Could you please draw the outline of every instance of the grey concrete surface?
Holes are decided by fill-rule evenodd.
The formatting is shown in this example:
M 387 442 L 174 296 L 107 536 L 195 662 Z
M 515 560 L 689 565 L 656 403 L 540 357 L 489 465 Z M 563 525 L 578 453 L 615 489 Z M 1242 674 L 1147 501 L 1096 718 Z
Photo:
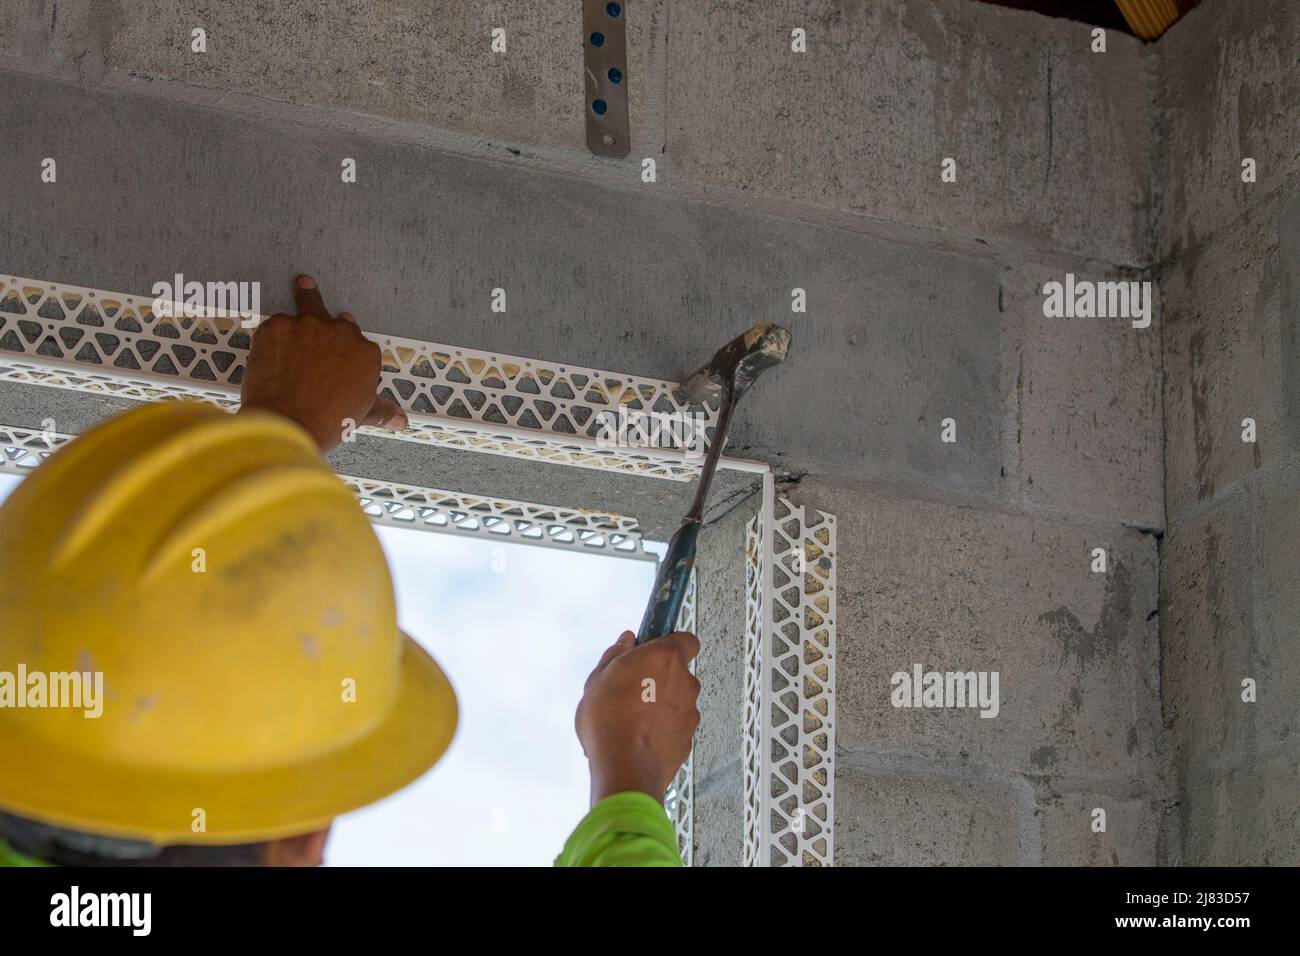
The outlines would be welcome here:
M 1191 767 L 1183 792 L 1186 837 L 1177 861 L 1187 865 L 1248 866 L 1295 866 L 1300 857 L 1297 853 L 1296 782 L 1300 777 L 1300 756 L 1294 746 L 1222 767 Z
M 1042 847 L 1042 864 L 1048 866 L 1106 865 L 1111 866 L 1153 866 L 1162 860 L 1161 829 L 1165 808 L 1157 801 L 1149 799 L 1128 799 L 1107 793 L 1085 792 L 1047 792 L 1039 795 L 1036 810 Z M 1097 815 L 1098 810 L 1104 811 L 1104 817 Z
M 1116 781 L 1157 792 L 1160 766 L 1156 543 L 1152 536 L 1104 522 L 1084 524 L 887 498 L 827 486 L 810 477 L 800 484 L 798 498 L 838 517 L 840 627 L 837 632 L 838 746 L 843 751 L 917 755 L 938 760 L 962 759 L 1003 772 Z M 891 675 L 911 671 L 916 663 L 926 671 L 998 671 L 1000 711 L 986 719 L 974 709 L 898 708 L 891 703 Z M 1110 567 L 1104 575 L 1089 570 L 1092 548 L 1105 547 Z
M 161 276 L 261 280 L 268 310 L 288 305 L 288 277 L 304 269 L 320 276 L 328 299 L 373 330 L 676 379 L 753 320 L 787 320 L 796 339 L 788 365 L 747 398 L 730 452 L 773 462 L 795 501 L 839 515 L 837 863 L 1117 864 L 1298 862 L 1294 507 L 1300 432 L 1300 141 L 1296 66 L 1300 13 L 1288 0 L 1208 0 L 1154 45 L 1111 33 L 1106 54 L 1092 54 L 1087 26 L 960 0 L 778 0 L 760 5 L 641 0 L 631 10 L 634 152 L 624 161 L 593 160 L 582 147 L 580 36 L 564 3 L 110 3 L 0 0 L 0 271 L 142 294 Z M 697 755 L 696 853 L 701 864 L 739 864 L 742 793 L 736 741 L 742 593 L 729 557 L 745 505 L 711 527 L 701 566 L 703 724 Z M 341 471 L 633 515 L 656 537 L 677 523 L 684 486 L 365 439 L 333 456 Z M 1159 281 L 1153 326 L 1042 316 L 1042 284 L 1066 276 Z M 1001 671 L 1001 715 L 892 708 L 887 678 L 912 665 Z M 0 384 L 0 421 L 85 427 L 121 406 L 108 400 Z M 715 516 L 753 491 L 752 479 L 724 475 Z M 507 28 L 507 57 L 485 52 L 493 25 Z M 59 184 L 38 182 L 44 156 L 59 158 Z M 209 53 L 187 52 L 192 27 L 208 30 Z M 1259 702 L 1240 703 L 1241 676 L 1258 678 Z M 1240 443 L 1240 418 L 1257 418 L 1260 442 Z M 1240 183 L 1242 156 L 1259 160 L 1259 183 Z M 808 30 L 809 54 L 788 52 L 793 27 Z M 1094 546 L 1108 548 L 1109 573 L 1088 570 Z M 1088 829 L 1092 806 L 1108 808 L 1107 833 Z M 791 288 L 807 289 L 808 313 L 790 314 Z M 340 182 L 341 158 L 358 159 L 358 183 Z M 508 313 L 488 310 L 494 286 L 507 288 Z M 944 156 L 957 158 L 958 182 L 939 182 Z M 658 183 L 639 180 L 644 157 L 658 160 Z M 938 441 L 943 418 L 957 420 L 957 443 Z
M 585 149 L 583 113 L 573 108 L 584 97 L 580 8 L 561 0 L 423 3 L 415 0 L 279 0 L 272 2 L 178 2 L 163 0 L 93 3 L 7 0 L 16 19 L 27 24 L 25 56 L 74 77 L 128 76 L 161 83 L 176 82 L 300 105 L 324 105 L 461 130 L 475 137 Z M 667 40 L 667 2 L 643 0 L 630 5 L 628 84 L 633 115 L 633 149 L 641 155 L 662 152 L 664 59 Z M 192 30 L 206 31 L 207 52 L 192 51 Z M 492 53 L 492 30 L 505 30 L 506 52 Z
M 1251 675 L 1251 639 L 1254 611 L 1251 573 L 1258 542 L 1247 491 L 1240 487 L 1222 497 L 1215 509 L 1199 517 L 1176 523 L 1168 531 L 1163 579 L 1163 641 L 1164 707 L 1185 764 L 1226 761 L 1244 752 L 1254 732 L 1255 709 L 1240 700 L 1241 680 Z
M 1147 261 L 1152 150 L 1147 105 L 1155 79 L 1150 52 L 1131 36 L 1111 34 L 1106 54 L 1093 53 L 1085 24 L 969 5 L 968 1 L 782 0 L 760 4 L 639 0 L 628 5 L 633 152 L 613 167 L 634 176 L 645 156 L 663 161 L 665 177 L 754 196 L 789 199 L 891 221 L 1027 242 L 1137 266 Z M 579 7 L 563 1 L 475 3 L 347 0 L 215 3 L 161 0 L 84 4 L 43 0 L 6 0 L 25 34 L 19 48 L 24 62 L 77 79 L 121 78 L 190 86 L 298 105 L 320 105 L 446 128 L 476 139 L 584 155 Z M 939 163 L 945 155 L 961 159 L 957 184 L 939 183 Z M 492 28 L 506 29 L 508 54 L 488 53 Z M 808 53 L 791 53 L 790 34 L 796 26 L 808 31 Z M 190 51 L 191 30 L 207 30 L 208 52 Z
M 1153 289 L 1154 316 L 1150 328 L 1138 329 L 1126 318 L 1051 318 L 1043 316 L 1043 285 L 1072 274 L 1084 282 L 1140 281 L 1135 273 L 1070 258 L 1046 256 L 1039 260 L 1008 260 L 999 282 L 1005 329 L 1001 360 L 1003 472 L 1011 485 L 1006 492 L 1011 501 L 1033 508 L 1114 520 L 1140 528 L 1158 529 L 1164 526 L 1163 475 L 1164 427 L 1160 362 L 1162 321 L 1158 291 Z
M 1257 207 L 1246 210 L 1240 219 L 1202 240 L 1198 248 L 1180 256 L 1161 272 L 1166 314 L 1164 337 L 1166 386 L 1166 482 L 1170 521 L 1263 468 L 1289 460 L 1300 446 L 1288 394 L 1296 385 L 1295 319 L 1282 317 L 1282 276 L 1289 271 L 1282 258 L 1278 232 L 1282 221 L 1290 231 L 1300 227 L 1300 202 L 1289 209 Z M 1256 442 L 1243 442 L 1243 419 L 1256 421 Z
M 774 195 L 987 238 L 1024 238 L 1037 245 L 1139 267 L 1148 260 L 1147 224 L 1153 156 L 1146 105 L 1154 79 L 1146 49 L 1132 37 L 1112 33 L 1105 54 L 1092 53 L 1087 25 L 948 0 L 938 2 L 773 0 L 762 2 L 674 3 L 669 45 L 668 150 L 676 174 L 738 189 L 746 195 Z M 956 183 L 941 183 L 939 166 L 945 156 L 958 159 Z M 800 26 L 808 33 L 808 54 L 790 52 L 791 31 Z
M 1255 559 L 1249 574 L 1254 581 L 1255 613 L 1250 671 L 1264 688 L 1256 707 L 1257 744 L 1262 748 L 1284 745 L 1300 750 L 1300 641 L 1295 634 L 1300 617 L 1300 590 L 1297 586 L 1296 548 L 1300 538 L 1300 461 L 1293 460 L 1268 483 L 1262 483 L 1255 494 L 1253 524 L 1257 531 Z
M 698 596 L 697 605 L 697 624 L 703 637 L 695 671 L 702 684 L 699 706 L 702 718 L 695 749 L 695 775 L 702 783 L 740 764 L 742 745 L 741 717 L 744 701 L 744 647 L 746 611 L 744 558 L 746 546 L 746 525 L 757 514 L 762 498 L 757 493 L 736 503 L 731 511 L 708 525 L 701 537 L 697 565 Z
M 1162 38 L 1157 46 L 1161 66 L 1158 121 L 1164 143 L 1159 177 L 1164 205 L 1159 218 L 1159 258 L 1171 261 L 1196 250 L 1199 244 L 1254 207 L 1271 208 L 1295 193 L 1294 180 L 1300 172 L 1300 124 L 1295 123 L 1296 105 L 1300 100 L 1300 73 L 1296 67 L 1297 38 L 1300 34 L 1300 6 L 1289 0 L 1213 0 L 1200 4 Z M 1248 157 L 1257 160 L 1257 182 L 1242 183 L 1242 160 Z
M 797 341 L 780 377 L 749 394 L 729 445 L 734 455 L 766 457 L 791 470 L 875 471 L 963 488 L 988 489 L 996 476 L 996 277 L 990 265 L 962 256 L 933 253 L 921 261 L 907 245 L 644 192 L 596 191 L 576 180 L 521 172 L 378 140 L 260 122 L 113 91 L 98 92 L 11 74 L 1 78 L 0 118 L 13 132 L 0 164 L 0 176 L 14 187 L 6 203 L 14 233 L 5 241 L 7 272 L 144 295 L 160 277 L 226 275 L 263 282 L 266 310 L 288 307 L 288 277 L 306 270 L 321 275 L 327 302 L 353 310 L 367 329 L 677 380 L 708 359 L 720 345 L 758 319 L 788 316 L 791 287 L 802 286 L 819 305 L 811 315 L 790 317 Z M 64 156 L 58 184 L 38 183 L 40 159 Z M 939 420 L 952 415 L 962 427 L 956 446 L 938 443 Z M 355 185 L 340 182 L 337 156 L 357 157 L 361 177 Z M 490 312 L 491 289 L 506 288 L 507 313 Z M 40 127 L 20 123 L 32 110 L 58 120 Z M 88 141 L 104 146 L 92 159 L 81 146 Z
M 835 822 L 837 866 L 917 865 L 1011 865 L 1035 863 L 1036 847 L 1026 846 L 1019 833 L 1022 805 L 1028 798 L 1024 785 L 963 775 L 942 776 L 925 773 L 892 772 L 880 773 L 841 764 L 836 776 Z
M 26 23 L 24 6 L 11 0 L 0 5 L 0 63 L 13 62 L 22 54 L 23 48 L 21 32 Z
M 743 862 L 743 817 L 744 813 L 743 784 L 740 768 L 736 765 L 719 774 L 702 781 L 697 778 L 694 808 L 694 833 L 695 837 L 694 866 L 741 866 Z
M 744 705 L 745 559 L 745 528 L 761 505 L 761 495 L 756 493 L 734 503 L 731 510 L 708 525 L 701 536 L 697 564 L 697 626 L 702 645 L 695 669 L 702 686 L 698 706 L 702 719 L 695 739 L 694 774 L 698 807 L 704 807 L 702 816 L 697 812 L 694 834 L 697 865 L 738 865 L 743 839 L 742 717 Z
M 1280 0 L 1221 0 L 1200 5 L 1162 40 L 1158 127 L 1165 142 L 1157 256 L 1166 320 L 1164 337 L 1167 537 L 1161 580 L 1164 703 L 1167 732 L 1174 747 L 1180 839 L 1170 850 L 1170 860 L 1195 865 L 1293 864 L 1300 862 L 1300 828 L 1296 813 L 1300 758 L 1296 703 L 1300 668 L 1296 627 L 1297 499 L 1300 494 L 1300 299 L 1297 294 L 1300 259 L 1300 86 L 1300 7 Z M 1257 161 L 1258 182 L 1243 183 L 1240 162 L 1247 156 Z M 1242 442 L 1243 418 L 1256 421 L 1257 442 Z M 1243 681 L 1256 685 L 1256 700 L 1243 700 Z

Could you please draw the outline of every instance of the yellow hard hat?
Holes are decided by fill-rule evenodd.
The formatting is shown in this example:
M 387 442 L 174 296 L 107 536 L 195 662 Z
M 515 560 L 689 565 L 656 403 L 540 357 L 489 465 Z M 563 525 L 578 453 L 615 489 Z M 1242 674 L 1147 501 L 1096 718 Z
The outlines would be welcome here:
M 309 832 L 403 787 L 433 765 L 449 745 L 458 719 L 454 691 L 434 660 L 398 628 L 392 583 L 381 546 L 350 490 L 331 472 L 307 434 L 275 414 L 250 412 L 235 416 L 195 402 L 169 402 L 140 408 L 100 425 L 54 454 L 18 486 L 0 510 L 0 672 L 28 674 L 26 704 L 38 702 L 31 674 L 46 675 L 46 706 L 0 706 L 0 809 L 38 821 L 96 834 L 169 843 L 210 844 L 250 842 Z M 94 673 L 102 674 L 102 715 L 85 706 L 47 706 L 72 700 L 72 671 L 93 694 Z

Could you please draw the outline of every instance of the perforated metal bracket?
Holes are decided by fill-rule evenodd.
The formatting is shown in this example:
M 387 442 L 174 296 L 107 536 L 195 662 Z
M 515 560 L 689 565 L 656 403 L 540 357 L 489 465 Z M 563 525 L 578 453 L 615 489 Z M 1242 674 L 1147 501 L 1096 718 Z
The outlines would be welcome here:
M 672 382 L 366 332 L 382 349 L 381 388 L 407 411 L 410 427 L 398 433 L 360 427 L 358 433 L 560 464 L 683 481 L 696 477 L 705 447 L 693 456 L 680 448 L 639 446 L 611 440 L 611 427 L 623 414 L 661 415 L 685 421 L 698 412 L 706 439 L 716 419 L 716 407 L 689 406 L 676 399 Z M 178 396 L 197 397 L 231 410 L 239 406 L 239 389 L 253 330 L 235 316 L 186 317 L 177 303 L 167 303 L 166 315 L 155 314 L 152 298 L 0 274 L 0 379 L 146 401 Z
M 773 493 L 771 483 L 765 483 L 763 512 L 747 525 L 746 652 L 742 750 L 744 782 L 744 864 L 748 866 L 830 866 L 833 862 L 834 715 L 836 586 L 836 517 L 807 509 Z
M 665 807 L 674 824 L 679 854 L 684 866 L 692 867 L 694 835 L 693 823 L 694 787 L 693 763 L 694 751 L 693 747 L 665 796 Z M 696 605 L 697 583 L 696 573 L 692 571 L 689 581 L 687 593 L 678 617 L 677 629 L 696 633 Z M 695 660 L 689 664 L 691 673 L 695 674 Z
M 619 158 L 627 156 L 630 149 L 630 125 L 628 105 L 628 77 L 626 32 L 627 2 L 603 0 L 583 0 L 583 9 L 586 136 L 589 150 L 597 155 Z

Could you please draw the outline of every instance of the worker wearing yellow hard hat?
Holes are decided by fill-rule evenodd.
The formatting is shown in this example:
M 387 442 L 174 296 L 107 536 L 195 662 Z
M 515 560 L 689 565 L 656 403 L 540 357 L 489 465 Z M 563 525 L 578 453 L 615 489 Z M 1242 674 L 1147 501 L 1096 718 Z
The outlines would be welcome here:
M 380 545 L 356 500 L 321 457 L 351 424 L 402 427 L 405 416 L 378 388 L 380 354 L 347 313 L 329 314 L 312 279 L 295 281 L 296 315 L 272 315 L 254 335 L 237 416 L 195 402 L 171 402 L 139 408 L 103 423 L 50 457 L 17 488 L 0 510 L 0 674 L 103 674 L 104 686 L 95 720 L 76 708 L 23 706 L 0 689 L 0 865 L 320 863 L 331 819 L 399 790 L 430 768 L 451 743 L 457 720 L 456 694 L 436 662 L 398 628 L 391 578 Z M 627 631 L 596 664 L 578 709 L 577 726 L 592 772 L 592 808 L 556 860 L 561 865 L 677 865 L 675 834 L 660 797 L 690 750 L 699 685 L 686 667 L 699 644 L 687 633 L 635 648 Z M 645 678 L 656 680 L 656 706 L 640 700 Z

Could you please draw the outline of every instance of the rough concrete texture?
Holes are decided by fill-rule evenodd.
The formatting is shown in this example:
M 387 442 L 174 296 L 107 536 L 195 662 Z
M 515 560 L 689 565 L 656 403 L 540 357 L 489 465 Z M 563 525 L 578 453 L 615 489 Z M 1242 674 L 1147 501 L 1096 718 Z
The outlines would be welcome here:
M 674 3 L 669 42 L 669 153 L 675 173 L 758 195 L 777 196 L 980 237 L 1016 240 L 1138 267 L 1147 261 L 1147 230 L 1152 154 L 1146 109 L 1152 79 L 1142 45 L 1132 37 L 1111 34 L 1106 54 L 1091 53 L 1088 26 L 949 0 L 939 2 L 778 0 L 763 2 Z M 940 164 L 946 156 L 958 159 L 956 183 L 939 184 Z M 791 53 L 791 30 L 806 30 L 809 54 Z
M 706 792 L 710 806 L 740 808 L 743 800 L 742 721 L 744 702 L 744 656 L 746 610 L 744 561 L 747 523 L 755 516 L 762 498 L 757 493 L 735 503 L 733 509 L 708 525 L 701 536 L 697 564 L 697 623 L 702 646 L 695 668 L 702 685 L 698 706 L 702 720 L 695 739 L 694 772 L 697 793 Z M 738 862 L 743 835 L 736 815 L 721 826 L 703 826 L 697 813 L 695 832 L 696 862 L 730 866 Z
M 1050 866 L 1106 865 L 1113 866 L 1151 866 L 1161 859 L 1161 822 L 1166 809 L 1156 801 L 1116 798 L 1113 794 L 1069 792 L 1059 793 L 1052 792 L 1040 796 L 1036 808 L 1042 851 L 1041 864 Z M 1098 810 L 1104 811 L 1104 817 L 1097 814 Z
M 697 778 L 694 808 L 694 866 L 740 866 L 743 862 L 743 779 L 738 765 L 701 783 Z
M 1133 37 L 1111 33 L 1106 54 L 1093 53 L 1085 24 L 974 6 L 966 0 L 787 0 L 756 4 L 641 0 L 628 6 L 633 154 L 616 166 L 634 175 L 645 156 L 663 161 L 665 178 L 968 234 L 1066 250 L 1132 266 L 1146 263 L 1152 156 L 1148 125 L 1152 59 Z M 295 104 L 326 106 L 430 125 L 520 148 L 584 154 L 581 24 L 576 5 L 563 0 L 428 5 L 407 0 L 252 3 L 181 2 L 168 0 L 58 7 L 52 0 L 6 0 L 27 9 L 27 59 L 72 77 L 168 81 Z M 957 183 L 939 186 L 939 164 L 945 156 L 959 159 Z M 488 53 L 494 26 L 507 30 L 507 55 Z M 207 31 L 208 53 L 191 52 L 191 31 L 199 26 Z M 791 52 L 791 30 L 806 30 L 809 53 Z
M 1295 457 L 1300 444 L 1297 176 L 1297 8 L 1283 0 L 1208 0 L 1155 45 L 1112 33 L 1098 55 L 1085 25 L 959 0 L 778 0 L 764 4 L 643 0 L 630 5 L 634 152 L 612 163 L 585 153 L 577 4 L 233 3 L 78 4 L 0 0 L 1 271 L 143 294 L 161 277 L 262 281 L 266 312 L 288 305 L 288 277 L 303 269 L 321 276 L 327 299 L 377 331 L 677 379 L 753 320 L 786 320 L 796 337 L 787 366 L 747 397 L 729 451 L 773 462 L 794 500 L 839 515 L 836 862 L 1041 863 L 1296 862 Z M 733 544 L 747 503 L 711 527 L 701 565 L 703 724 L 697 750 L 696 859 L 704 864 L 740 862 L 739 661 L 743 602 Z M 671 531 L 686 487 L 365 439 L 333 456 L 340 470 L 461 490 L 631 513 L 657 536 Z M 1042 284 L 1065 277 L 1161 280 L 1152 328 L 1042 316 Z M 1001 715 L 890 707 L 889 674 L 914 664 L 1001 672 Z M 2 385 L 0 420 L 35 425 L 48 414 L 75 432 L 122 406 L 99 398 Z M 714 517 L 747 496 L 752 480 L 724 475 Z M 1240 445 L 1240 404 L 1255 409 L 1261 443 Z M 1259 677 L 1259 703 L 1234 704 L 1241 671 Z M 1240 155 L 1259 160 L 1260 183 L 1240 184 Z M 494 25 L 508 29 L 504 60 L 486 49 Z M 59 158 L 59 183 L 38 183 L 44 156 Z M 209 53 L 187 52 L 193 27 L 208 30 Z M 1091 548 L 1108 549 L 1108 574 L 1089 571 Z M 808 30 L 809 54 L 788 51 L 795 26 Z M 1090 832 L 1092 806 L 1108 808 L 1108 832 Z M 340 182 L 341 158 L 357 159 L 358 182 Z M 508 290 L 508 313 L 488 309 L 495 286 Z M 957 159 L 957 183 L 939 181 L 945 156 Z M 790 313 L 794 287 L 807 290 L 808 312 Z M 640 180 L 644 157 L 658 159 L 658 181 Z M 938 440 L 946 417 L 957 421 L 956 444 Z
M 1300 857 L 1297 851 L 1296 786 L 1300 776 L 1300 755 L 1294 746 L 1223 768 L 1194 768 L 1183 790 L 1186 835 L 1180 862 L 1186 865 L 1248 866 L 1255 865 L 1295 866 Z
M 1173 260 L 1198 249 L 1200 243 L 1253 207 L 1271 208 L 1295 193 L 1294 182 L 1300 171 L 1300 125 L 1296 121 L 1300 92 L 1300 74 L 1296 61 L 1300 22 L 1300 6 L 1291 0 L 1213 0 L 1199 4 L 1158 43 L 1160 65 L 1159 117 L 1164 139 L 1160 176 L 1164 207 L 1159 217 L 1161 257 Z M 1256 161 L 1257 182 L 1242 183 L 1242 161 L 1248 157 Z
M 1152 536 L 1105 522 L 1083 523 L 884 498 L 827 486 L 809 477 L 800 486 L 799 499 L 838 516 L 839 618 L 837 669 L 838 748 L 848 752 L 921 756 L 941 764 L 975 765 L 1005 774 L 1046 775 L 1114 782 L 1153 793 L 1160 787 L 1159 703 L 1156 542 Z M 916 663 L 926 671 L 999 672 L 1000 711 L 984 719 L 976 709 L 897 708 L 891 702 L 891 676 L 912 670 Z M 1107 549 L 1108 573 L 1089 570 L 1095 546 Z
M 1160 127 L 1167 142 L 1157 268 L 1166 315 L 1164 334 L 1167 536 L 1161 582 L 1165 719 L 1177 756 L 1174 769 L 1182 839 L 1169 856 L 1186 864 L 1295 864 L 1300 861 L 1300 826 L 1296 812 L 1300 757 L 1296 702 L 1300 699 L 1300 656 L 1296 630 L 1297 498 L 1300 493 L 1300 308 L 1300 200 L 1300 78 L 1295 65 L 1300 43 L 1300 7 L 1281 0 L 1220 0 L 1202 4 L 1161 40 Z M 1258 182 L 1242 182 L 1242 159 L 1256 159 Z M 1257 441 L 1243 442 L 1243 418 L 1256 420 Z M 1243 681 L 1256 685 L 1256 701 L 1243 700 Z
M 1254 526 L 1257 530 L 1254 567 L 1249 570 L 1255 586 L 1255 609 L 1251 669 L 1260 673 L 1259 683 L 1268 685 L 1260 697 L 1256 714 L 1257 744 L 1261 749 L 1286 744 L 1294 750 L 1300 745 L 1300 642 L 1295 631 L 1300 618 L 1300 590 L 1297 586 L 1296 546 L 1300 539 L 1300 463 L 1293 461 L 1269 482 L 1260 484 L 1254 499 Z
M 0 4 L 0 64 L 7 58 L 15 58 L 21 55 L 23 48 L 21 37 L 21 31 L 25 23 L 24 10 L 21 4 L 11 1 Z
M 703 719 L 696 742 L 695 759 L 696 779 L 701 782 L 740 764 L 742 739 L 739 715 L 743 707 L 744 647 L 746 610 L 744 560 L 747 523 L 756 515 L 761 498 L 757 493 L 737 503 L 725 516 L 707 525 L 700 541 L 697 563 L 698 594 L 696 623 L 708 641 L 702 641 L 696 672 L 703 685 L 699 705 Z
M 1296 864 L 1300 859 L 1300 824 L 1296 811 L 1296 766 L 1300 759 L 1296 701 L 1300 699 L 1300 643 L 1296 639 L 1297 601 L 1295 548 L 1300 526 L 1295 503 L 1300 494 L 1300 478 L 1294 463 L 1260 481 L 1253 479 L 1217 496 L 1213 507 L 1170 527 L 1166 568 L 1165 707 L 1172 738 L 1177 741 L 1183 834 L 1182 861 L 1189 864 Z M 1243 700 L 1246 680 L 1254 681 L 1256 701 Z
M 1166 454 L 1168 508 L 1171 521 L 1260 469 L 1287 461 L 1297 449 L 1296 424 L 1288 407 L 1288 392 L 1296 387 L 1295 318 L 1284 321 L 1281 306 L 1283 263 L 1279 238 L 1279 219 L 1287 219 L 1287 230 L 1300 229 L 1300 201 L 1288 209 L 1255 207 L 1170 263 L 1162 272 L 1167 423 Z M 1256 423 L 1256 442 L 1243 441 L 1243 423 L 1248 417 Z
M 369 330 L 677 379 L 707 360 L 721 344 L 758 319 L 789 315 L 790 287 L 805 287 L 817 309 L 792 321 L 797 342 L 779 377 L 748 394 L 729 446 L 733 455 L 767 457 L 792 470 L 876 471 L 968 489 L 989 489 L 997 476 L 997 284 L 992 265 L 969 256 L 935 251 L 920 259 L 911 245 L 643 191 L 596 190 L 581 180 L 500 166 L 377 139 L 263 122 L 114 91 L 98 92 L 11 74 L 4 77 L 0 119 L 14 132 L 0 162 L 5 181 L 36 180 L 42 156 L 61 156 L 60 183 L 18 191 L 7 205 L 12 224 L 40 222 L 42 229 L 16 228 L 5 244 L 7 272 L 144 295 L 159 278 L 230 276 L 263 281 L 265 310 L 288 307 L 288 276 L 307 269 L 323 277 L 326 301 L 352 310 Z M 961 440 L 951 447 L 937 441 L 941 419 L 950 416 L 961 424 Z M 355 185 L 340 182 L 337 156 L 357 157 L 360 173 Z M 507 313 L 490 312 L 491 289 L 506 288 Z M 47 126 L 23 123 L 32 112 L 59 118 Z M 84 210 L 97 208 L 105 215 L 88 223 Z M 84 143 L 101 144 L 92 160 Z
M 1216 508 L 1204 515 L 1174 524 L 1167 534 L 1162 584 L 1165 598 L 1163 648 L 1164 706 L 1184 763 L 1197 764 L 1234 760 L 1249 746 L 1257 709 L 1241 700 L 1241 681 L 1254 671 L 1250 657 L 1253 610 L 1251 571 L 1256 550 L 1256 536 L 1246 489 L 1238 488 L 1222 497 Z
M 1022 808 L 1030 799 L 1025 786 L 964 775 L 940 776 L 927 773 L 877 772 L 841 764 L 836 776 L 835 810 L 836 864 L 842 866 L 898 865 L 1013 865 L 1037 862 L 1017 826 L 1026 815 Z
M 468 135 L 510 143 L 585 148 L 584 115 L 573 106 L 583 100 L 583 36 L 579 8 L 566 0 L 424 3 L 417 0 L 279 0 L 273 3 L 137 0 L 127 3 L 62 4 L 21 1 L 38 25 L 30 45 L 44 43 L 54 64 L 70 75 L 94 73 L 186 84 L 302 105 L 323 105 L 456 130 Z M 668 4 L 662 0 L 643 0 L 630 5 L 628 83 L 633 121 L 633 150 L 646 154 L 662 152 L 662 104 Z M 492 53 L 493 29 L 505 30 L 506 52 Z M 193 30 L 206 31 L 207 52 L 192 51 Z
M 1053 256 L 1039 261 L 1009 261 L 1001 278 L 1001 304 L 1008 328 L 1001 358 L 1003 472 L 1014 485 L 1007 495 L 1024 506 L 1111 519 L 1141 528 L 1160 529 L 1164 524 L 1162 455 L 1164 438 L 1160 365 L 1161 331 L 1160 301 L 1153 289 L 1153 316 L 1149 328 L 1134 328 L 1129 318 L 1045 318 L 1043 284 L 1074 274 L 1079 281 L 1109 282 L 1137 280 L 1131 272 Z

